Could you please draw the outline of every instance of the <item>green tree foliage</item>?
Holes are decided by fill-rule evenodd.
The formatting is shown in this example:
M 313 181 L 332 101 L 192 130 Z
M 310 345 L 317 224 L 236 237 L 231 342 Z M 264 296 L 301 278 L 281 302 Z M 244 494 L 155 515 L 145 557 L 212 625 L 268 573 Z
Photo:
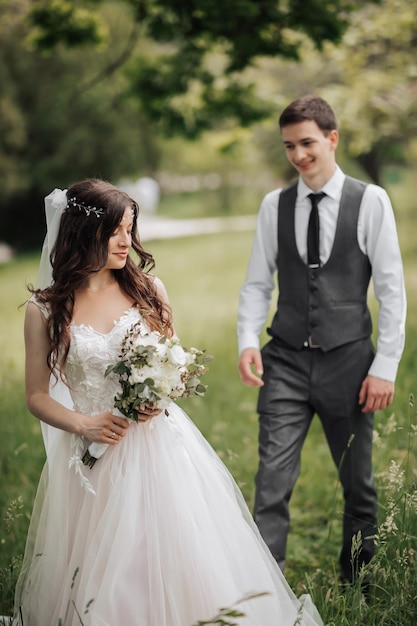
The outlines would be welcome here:
M 351 16 L 350 24 L 339 45 L 326 42 L 319 53 L 305 38 L 299 62 L 267 62 L 262 64 L 258 81 L 263 84 L 272 106 L 278 102 L 280 108 L 301 94 L 314 93 L 327 99 L 337 112 L 341 134 L 341 145 L 338 150 L 339 158 L 344 154 L 355 160 L 366 173 L 370 180 L 380 183 L 384 168 L 391 165 L 414 165 L 417 158 L 417 25 L 414 8 L 407 0 L 382 0 L 378 6 L 365 5 Z M 263 147 L 267 160 L 282 163 L 282 150 L 275 136 L 271 138 L 271 130 L 260 127 L 255 134 Z
M 138 99 L 142 112 L 165 133 L 179 133 L 192 138 L 222 121 L 229 119 L 245 127 L 269 115 L 269 108 L 254 96 L 254 86 L 241 75 L 244 70 L 262 56 L 298 59 L 303 42 L 302 37 L 294 37 L 294 33 L 308 37 L 316 48 L 321 49 L 325 41 L 339 42 L 347 27 L 351 12 L 364 3 L 352 0 L 230 0 L 222 3 L 218 0 L 125 0 L 117 5 L 131 5 L 134 18 L 140 26 L 142 35 L 158 44 L 158 50 L 151 46 L 150 53 L 132 62 L 129 68 L 131 91 Z M 31 20 L 34 27 L 34 40 L 41 49 L 52 50 L 60 43 L 70 46 L 77 46 L 90 38 L 91 43 L 102 41 L 101 26 L 97 18 L 97 11 L 100 1 L 36 0 L 33 5 Z
M 117 181 L 121 176 L 138 175 L 141 168 L 157 169 L 159 156 L 158 137 L 178 133 L 189 138 L 197 137 L 202 131 L 219 127 L 225 130 L 246 127 L 271 114 L 271 99 L 263 94 L 256 80 L 260 59 L 279 57 L 297 62 L 308 42 L 312 50 L 325 50 L 326 43 L 340 41 L 356 8 L 370 4 L 352 0 L 229 0 L 224 3 L 214 0 L 0 0 L 0 176 L 2 183 L 0 238 L 21 247 L 39 243 L 43 230 L 43 196 L 56 186 L 65 186 L 74 179 L 94 175 Z
M 70 51 L 63 45 L 48 54 L 33 47 L 33 39 L 37 32 L 28 27 L 29 11 L 33 4 L 28 0 L 17 0 L 12 3 L 0 0 L 0 81 L 2 86 L 0 97 L 0 177 L 2 182 L 1 199 L 0 238 L 21 248 L 30 245 L 39 245 L 44 232 L 43 197 L 55 187 L 65 187 L 74 180 L 90 176 L 97 176 L 113 180 L 135 173 L 155 160 L 155 148 L 146 126 L 138 114 L 136 105 L 126 97 L 126 81 L 122 74 L 113 74 L 110 80 L 102 80 L 92 89 L 83 90 L 83 85 L 122 54 L 132 27 L 128 12 L 119 13 L 109 6 L 101 17 L 108 26 L 107 31 L 101 27 L 102 36 L 107 38 L 108 45 L 99 50 L 84 46 Z
M 49 50 L 61 43 L 72 46 L 88 43 L 99 44 L 106 39 L 106 30 L 100 18 L 92 12 L 73 2 L 53 0 L 49 2 L 34 2 L 29 14 L 29 20 L 35 28 L 31 39 L 39 49 Z
M 338 66 L 340 80 L 327 86 L 325 92 L 339 111 L 339 117 L 349 153 L 355 157 L 373 180 L 379 183 L 382 168 L 389 163 L 410 163 L 416 160 L 415 147 L 417 136 L 417 27 L 415 6 L 407 0 L 382 0 L 379 7 L 367 6 L 353 16 L 351 24 L 343 39 L 340 47 L 328 46 L 325 52 Z

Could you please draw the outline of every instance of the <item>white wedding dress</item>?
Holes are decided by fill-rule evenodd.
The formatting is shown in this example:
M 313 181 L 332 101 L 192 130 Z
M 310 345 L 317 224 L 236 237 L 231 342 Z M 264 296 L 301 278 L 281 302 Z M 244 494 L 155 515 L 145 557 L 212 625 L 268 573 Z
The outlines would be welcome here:
M 316 626 L 323 624 L 309 596 L 296 599 L 260 536 L 238 488 L 228 471 L 195 426 L 179 407 L 172 402 L 167 417 L 163 412 L 146 424 L 131 423 L 121 444 L 109 447 L 92 469 L 81 465 L 80 459 L 89 442 L 63 431 L 56 431 L 53 440 L 48 442 L 48 460 L 44 468 L 35 502 L 22 571 L 17 585 L 14 624 L 31 626 L 190 626 L 214 616 L 221 607 L 229 607 L 246 594 L 267 592 L 265 596 L 252 598 L 239 605 L 246 617 L 235 619 L 240 626 Z M 87 326 L 71 325 L 71 345 L 66 366 L 66 373 L 75 410 L 90 415 L 111 409 L 118 385 L 104 376 L 107 366 L 117 360 L 123 336 L 140 314 L 133 307 L 116 322 L 111 332 L 102 334 Z M 81 470 L 96 494 L 83 487 Z M 77 461 L 69 469 L 69 458 Z

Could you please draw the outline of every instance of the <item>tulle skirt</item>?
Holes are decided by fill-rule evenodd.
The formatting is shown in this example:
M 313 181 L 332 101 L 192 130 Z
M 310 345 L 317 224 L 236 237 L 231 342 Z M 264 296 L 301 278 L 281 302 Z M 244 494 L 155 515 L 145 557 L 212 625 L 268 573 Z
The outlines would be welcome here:
M 67 464 L 71 454 L 71 434 L 59 432 L 55 452 L 44 467 L 34 506 L 22 571 L 17 586 L 14 624 L 30 626 L 192 626 L 200 620 L 209 620 L 223 607 L 229 607 L 249 594 L 266 594 L 243 601 L 237 608 L 246 615 L 238 620 L 239 626 L 314 626 L 322 622 L 309 596 L 296 599 L 260 536 L 239 490 L 228 471 L 198 430 L 179 407 L 172 403 L 167 417 L 163 412 L 147 424 L 131 424 L 121 443 L 110 447 L 91 469 L 84 469 L 95 491 L 95 496 L 81 487 L 79 477 Z

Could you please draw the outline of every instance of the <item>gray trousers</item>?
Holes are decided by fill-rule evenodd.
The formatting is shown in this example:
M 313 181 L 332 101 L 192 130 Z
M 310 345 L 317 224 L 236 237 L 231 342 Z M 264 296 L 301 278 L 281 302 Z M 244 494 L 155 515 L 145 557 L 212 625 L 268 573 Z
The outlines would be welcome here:
M 354 579 L 361 564 L 369 562 L 374 552 L 373 536 L 376 529 L 377 497 L 373 479 L 372 452 L 373 413 L 362 413 L 358 404 L 359 390 L 375 354 L 370 339 L 361 340 L 325 353 L 318 349 L 293 350 L 277 339 L 272 339 L 262 350 L 264 369 L 264 385 L 260 390 L 258 404 L 260 430 L 259 435 L 259 468 L 255 479 L 256 486 L 254 518 L 264 539 L 281 568 L 284 568 L 289 521 L 289 501 L 300 470 L 300 456 L 302 447 L 314 414 L 320 418 L 335 465 L 338 469 L 344 497 L 343 542 L 340 559 L 343 578 L 350 582 Z M 362 535 L 362 550 L 352 558 L 352 539 L 360 530 Z

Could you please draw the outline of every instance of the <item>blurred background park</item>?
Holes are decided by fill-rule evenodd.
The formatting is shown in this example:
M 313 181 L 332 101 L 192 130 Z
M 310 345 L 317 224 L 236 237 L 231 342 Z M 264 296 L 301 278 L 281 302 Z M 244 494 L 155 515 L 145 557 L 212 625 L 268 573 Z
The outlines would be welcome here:
M 144 245 L 156 256 L 156 273 L 164 280 L 170 294 L 177 330 L 184 344 L 202 347 L 215 357 L 207 377 L 209 390 L 204 400 L 186 400 L 184 406 L 235 476 L 250 507 L 257 461 L 256 391 L 243 387 L 238 377 L 235 332 L 238 293 L 245 275 L 257 209 L 264 194 L 295 176 L 284 156 L 277 126 L 278 113 L 293 99 L 309 92 L 326 98 L 336 111 L 340 125 L 339 164 L 347 173 L 384 186 L 392 197 L 404 261 L 409 306 L 406 349 L 400 368 L 394 405 L 376 417 L 375 462 L 380 500 L 379 558 L 376 563 L 374 600 L 366 606 L 354 589 L 341 597 L 336 581 L 341 502 L 337 479 L 319 423 L 315 420 L 303 454 L 303 469 L 294 496 L 287 576 L 297 593 L 310 589 L 328 625 L 376 624 L 414 626 L 417 621 L 417 509 L 414 395 L 416 391 L 415 366 L 417 291 L 416 199 L 417 195 L 417 37 L 416 4 L 407 0 L 352 1 L 294 0 L 0 0 L 0 472 L 0 615 L 9 615 L 35 489 L 44 458 L 39 423 L 28 414 L 24 401 L 22 328 L 27 284 L 34 281 L 44 232 L 43 197 L 56 187 L 64 188 L 76 180 L 97 175 L 125 188 L 140 200 Z M 378 307 L 371 299 L 374 317 Z

